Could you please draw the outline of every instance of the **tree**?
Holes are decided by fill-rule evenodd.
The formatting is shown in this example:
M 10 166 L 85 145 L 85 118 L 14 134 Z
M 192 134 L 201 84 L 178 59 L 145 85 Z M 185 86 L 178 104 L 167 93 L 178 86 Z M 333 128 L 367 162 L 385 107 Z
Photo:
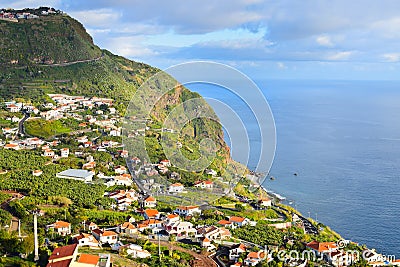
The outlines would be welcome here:
M 9 224 L 12 218 L 11 214 L 8 212 L 4 210 L 1 210 L 0 208 L 0 226 L 1 226 Z
M 238 203 L 236 204 L 235 205 L 235 209 L 240 212 L 241 212 L 245 210 L 245 208 L 242 204 Z
M 31 235 L 29 235 L 22 240 L 20 247 L 20 252 L 27 255 L 31 253 L 34 249 L 34 237 L 31 233 Z

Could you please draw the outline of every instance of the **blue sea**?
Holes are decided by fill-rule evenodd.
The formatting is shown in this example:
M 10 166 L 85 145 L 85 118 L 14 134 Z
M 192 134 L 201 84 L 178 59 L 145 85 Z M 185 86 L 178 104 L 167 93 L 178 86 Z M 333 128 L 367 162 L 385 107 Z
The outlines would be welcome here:
M 330 226 L 345 238 L 369 246 L 386 255 L 395 255 L 400 259 L 400 82 L 378 81 L 361 81 L 265 80 L 256 82 L 268 101 L 275 119 L 277 138 L 276 154 L 270 173 L 276 180 L 265 180 L 264 187 L 285 196 L 289 202 L 304 214 Z M 205 98 L 217 99 L 230 105 L 241 118 L 248 129 L 252 155 L 248 164 L 250 170 L 256 167 L 260 139 L 256 121 L 252 118 L 250 109 L 237 97 L 227 90 L 213 85 L 199 84 L 189 84 L 189 88 L 200 93 Z M 224 124 L 224 128 L 235 128 L 235 125 Z

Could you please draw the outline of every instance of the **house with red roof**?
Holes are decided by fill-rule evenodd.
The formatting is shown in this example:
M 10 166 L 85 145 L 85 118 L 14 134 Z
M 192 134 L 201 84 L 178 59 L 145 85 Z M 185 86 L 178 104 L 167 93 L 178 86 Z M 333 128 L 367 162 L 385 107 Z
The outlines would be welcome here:
M 19 150 L 22 148 L 17 144 L 13 144 L 9 143 L 11 144 L 6 144 L 4 147 L 4 149 L 10 149 Z
M 239 258 L 241 254 L 246 252 L 247 251 L 247 247 L 244 244 L 240 243 L 241 244 L 234 245 L 229 251 L 229 260 L 234 261 L 236 262 Z
M 148 197 L 144 199 L 143 204 L 144 208 L 152 208 L 156 207 L 156 205 L 157 203 L 155 198 L 151 196 L 148 196 Z
M 315 252 L 316 252 L 316 255 L 319 256 L 323 254 L 327 254 L 338 250 L 337 244 L 334 242 L 319 242 L 314 240 L 314 241 L 311 242 L 306 244 L 306 247 L 309 248 Z
M 201 246 L 201 247 L 206 248 L 208 252 L 214 251 L 216 248 L 207 237 L 201 237 L 200 239 L 199 237 L 199 242 Z
M 18 106 L 14 104 L 9 104 L 11 105 L 7 105 L 6 109 L 7 107 L 8 111 L 13 113 L 18 112 L 21 110 L 21 107 Z
M 180 193 L 184 192 L 184 185 L 180 183 L 174 183 L 169 186 L 169 193 Z
M 93 231 L 93 230 L 98 228 L 97 224 L 93 222 L 89 221 L 84 221 L 84 229 L 89 231 Z
M 145 218 L 146 219 L 157 219 L 161 216 L 160 215 L 157 209 L 146 209 L 145 211 L 144 209 L 143 215 Z
M 260 198 L 257 203 L 259 207 L 263 208 L 267 207 L 271 207 L 272 206 L 272 202 L 270 198 L 266 197 L 262 198 Z
M 163 222 L 159 220 L 155 219 L 148 219 L 143 221 L 142 221 L 137 224 L 137 229 L 141 232 L 145 230 L 146 229 L 150 229 L 155 233 L 159 232 L 159 231 L 163 230 Z
M 71 245 L 55 248 L 49 258 L 46 267 L 66 267 L 70 266 L 71 262 L 75 261 L 76 258 L 78 254 L 78 245 L 76 244 L 72 244 L 74 245 Z
M 170 167 L 171 165 L 170 161 L 166 159 L 162 160 L 161 159 L 160 164 L 163 165 L 165 167 Z
M 196 230 L 192 223 L 186 221 L 182 221 L 178 220 L 179 221 L 171 221 L 165 224 L 164 223 L 164 228 L 168 233 L 170 235 L 174 234 L 178 236 L 185 236 L 191 233 L 196 233 Z
M 62 148 L 60 151 L 60 157 L 65 158 L 69 156 L 69 148 Z
M 67 222 L 63 221 L 57 221 L 54 223 L 46 226 L 46 227 L 47 232 L 49 229 L 54 229 L 55 233 L 56 233 L 62 236 L 70 235 L 71 233 L 71 224 Z
M 216 223 L 224 227 L 228 227 L 234 229 L 236 228 L 233 222 L 231 222 L 227 220 L 221 220 Z
M 91 248 L 98 248 L 99 246 L 99 242 L 92 234 L 82 233 L 78 235 L 73 237 L 74 238 L 74 242 L 78 244 L 78 246 L 88 246 Z
M 269 254 L 268 256 L 264 251 L 261 251 L 257 252 L 251 252 L 249 253 L 244 261 L 244 264 L 248 266 L 255 266 L 261 262 L 262 261 L 268 259 Z
M 94 161 L 90 161 L 90 162 L 83 164 L 82 169 L 94 169 L 96 166 L 96 162 Z
M 92 231 L 93 236 L 102 244 L 108 243 L 109 244 L 115 244 L 118 240 L 118 234 L 113 231 L 96 229 Z
M 199 181 L 195 182 L 194 187 L 204 189 L 212 189 L 213 187 L 213 181 L 209 180 L 204 180 L 206 181 Z
M 244 217 L 234 216 L 230 216 L 229 218 L 229 222 L 231 222 L 234 226 L 241 227 L 246 225 L 250 223 L 250 220 Z
M 125 222 L 121 225 L 120 226 L 120 232 L 125 234 L 130 235 L 137 234 L 138 230 L 131 222 Z
M 127 173 L 127 168 L 124 166 L 119 165 L 121 166 L 116 166 L 114 170 L 116 174 L 123 174 Z

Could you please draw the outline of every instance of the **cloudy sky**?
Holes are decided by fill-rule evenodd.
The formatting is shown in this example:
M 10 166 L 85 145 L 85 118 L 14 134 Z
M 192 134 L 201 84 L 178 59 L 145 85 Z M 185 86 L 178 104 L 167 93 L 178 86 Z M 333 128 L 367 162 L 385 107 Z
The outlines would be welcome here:
M 394 0 L 311 1 L 267 0 L 188 0 L 184 1 L 172 0 L 164 1 L 144 0 L 87 0 L 83 1 L 65 0 L 51 0 L 47 1 L 35 0 L 6 0 L 1 2 L 3 7 L 19 8 L 24 7 L 52 6 L 62 10 L 81 21 L 94 38 L 96 44 L 117 54 L 163 68 L 182 62 L 197 60 L 210 60 L 229 64 L 243 71 L 253 78 L 269 78 L 308 79 L 312 78 L 343 79 L 400 79 L 400 1 Z

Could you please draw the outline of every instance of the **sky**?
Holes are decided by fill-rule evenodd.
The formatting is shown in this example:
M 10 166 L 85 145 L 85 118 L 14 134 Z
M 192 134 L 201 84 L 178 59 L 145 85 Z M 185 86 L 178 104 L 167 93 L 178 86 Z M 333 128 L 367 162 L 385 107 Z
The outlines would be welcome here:
M 142 1 L 130 0 L 87 0 L 83 1 L 71 0 L 1 0 L 1 6 L 14 8 L 50 6 L 60 9 L 82 22 L 98 46 L 133 60 L 144 62 L 164 69 L 172 65 L 195 60 L 209 60 L 227 64 L 236 68 L 255 79 L 345 79 L 368 80 L 400 80 L 400 1 L 394 0 L 311 1 L 267 0 L 188 0 L 184 1 L 174 0 L 159 1 L 151 0 Z

